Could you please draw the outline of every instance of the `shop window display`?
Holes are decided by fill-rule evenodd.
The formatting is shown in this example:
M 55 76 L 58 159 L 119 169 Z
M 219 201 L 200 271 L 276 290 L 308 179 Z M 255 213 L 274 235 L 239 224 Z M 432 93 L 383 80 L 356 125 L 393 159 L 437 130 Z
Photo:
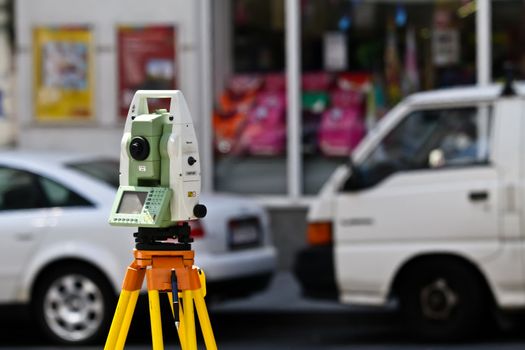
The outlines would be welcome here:
M 220 154 L 263 156 L 279 156 L 285 154 L 286 142 L 286 96 L 284 90 L 271 88 L 266 85 L 264 89 L 260 89 L 262 78 L 255 76 L 239 76 L 232 79 L 231 87 L 225 91 L 215 112 L 213 122 L 215 133 L 215 147 Z
M 271 195 L 287 195 L 287 144 L 286 95 L 284 65 L 284 0 L 230 0 L 230 16 L 233 24 L 232 33 L 232 74 L 225 79 L 223 88 L 216 100 L 213 119 L 215 158 L 215 171 L 214 186 L 218 191 Z
M 337 166 L 344 163 L 366 134 L 390 108 L 408 94 L 419 91 L 475 83 L 475 12 L 470 11 L 473 0 L 383 1 L 305 0 L 300 2 L 301 20 L 302 93 L 301 98 L 301 147 L 303 158 L 302 178 L 304 195 L 315 194 Z M 224 80 L 224 90 L 217 96 L 213 119 L 215 155 L 215 189 L 258 194 L 287 194 L 287 131 L 284 41 L 284 0 L 231 0 L 232 38 L 232 74 Z
M 311 72 L 328 76 L 325 86 L 315 86 L 315 94 L 325 94 L 327 98 L 326 108 L 315 115 L 305 102 L 305 96 L 312 93 L 309 85 L 303 78 L 303 130 L 307 133 L 303 139 L 303 194 L 315 194 L 337 166 L 344 163 L 363 137 L 381 118 L 384 114 L 405 96 L 418 91 L 475 83 L 475 13 L 466 10 L 472 7 L 469 0 L 425 1 L 381 1 L 307 0 L 302 2 L 301 10 L 302 36 L 302 60 L 303 76 Z M 312 134 L 317 141 L 312 142 Z
M 216 167 L 216 180 L 220 189 L 227 189 L 237 192 L 281 194 L 286 193 L 286 94 L 284 86 L 285 77 L 281 74 L 253 74 L 234 76 L 221 96 L 215 110 L 213 118 Z M 240 174 L 244 174 L 244 181 Z

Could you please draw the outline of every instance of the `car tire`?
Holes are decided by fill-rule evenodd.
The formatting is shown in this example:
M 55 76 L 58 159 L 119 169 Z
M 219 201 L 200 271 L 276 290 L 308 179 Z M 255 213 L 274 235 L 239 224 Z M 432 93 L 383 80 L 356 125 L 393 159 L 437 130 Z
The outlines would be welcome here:
M 41 277 L 34 288 L 33 309 L 35 317 L 44 335 L 55 342 L 70 345 L 76 345 L 93 343 L 102 340 L 107 333 L 114 309 L 116 299 L 113 289 L 105 277 L 97 270 L 89 265 L 79 264 L 71 264 L 55 268 Z
M 402 312 L 409 327 L 418 337 L 435 341 L 447 341 L 456 340 L 468 337 L 480 327 L 488 308 L 487 304 L 486 289 L 475 270 L 464 264 L 439 261 L 428 261 L 406 271 L 400 289 L 400 302 Z

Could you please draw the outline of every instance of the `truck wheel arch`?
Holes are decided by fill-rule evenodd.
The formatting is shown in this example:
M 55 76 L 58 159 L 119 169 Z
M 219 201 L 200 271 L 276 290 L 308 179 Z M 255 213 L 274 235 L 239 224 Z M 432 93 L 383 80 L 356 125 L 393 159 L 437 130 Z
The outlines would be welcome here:
M 484 287 L 493 306 L 496 304 L 494 295 L 489 283 L 485 275 L 476 264 L 466 257 L 455 253 L 427 253 L 425 254 L 420 254 L 412 257 L 403 262 L 397 270 L 390 285 L 389 292 L 389 297 L 394 297 L 398 295 L 401 286 L 405 278 L 409 277 L 411 272 L 415 270 L 420 265 L 429 261 L 438 261 L 443 264 L 461 265 L 466 267 L 471 270 L 474 275 L 478 278 L 480 282 Z

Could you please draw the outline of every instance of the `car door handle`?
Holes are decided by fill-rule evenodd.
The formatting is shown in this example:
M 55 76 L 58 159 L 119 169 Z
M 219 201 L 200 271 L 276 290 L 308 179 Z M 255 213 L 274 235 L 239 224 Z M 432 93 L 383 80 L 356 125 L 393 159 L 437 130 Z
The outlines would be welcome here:
M 469 193 L 469 197 L 470 201 L 476 202 L 477 201 L 485 201 L 488 199 L 489 195 L 487 191 L 474 191 Z

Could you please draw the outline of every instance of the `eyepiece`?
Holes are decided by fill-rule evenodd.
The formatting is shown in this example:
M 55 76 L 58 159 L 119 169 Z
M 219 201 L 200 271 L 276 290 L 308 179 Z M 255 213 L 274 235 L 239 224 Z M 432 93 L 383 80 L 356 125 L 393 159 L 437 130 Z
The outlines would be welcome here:
M 150 150 L 149 142 L 144 137 L 138 136 L 132 139 L 129 146 L 129 151 L 132 158 L 136 160 L 140 161 L 144 160 L 149 156 Z

